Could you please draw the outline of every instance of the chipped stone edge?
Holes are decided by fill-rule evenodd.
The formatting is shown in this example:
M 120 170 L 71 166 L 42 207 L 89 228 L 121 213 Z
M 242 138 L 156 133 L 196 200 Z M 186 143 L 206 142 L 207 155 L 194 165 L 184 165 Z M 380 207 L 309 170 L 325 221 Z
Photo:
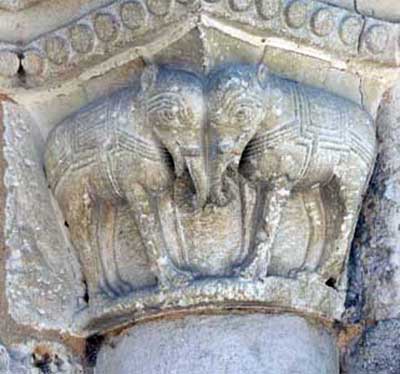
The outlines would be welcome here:
M 137 292 L 117 300 L 102 301 L 103 307 L 96 307 L 96 300 L 92 301 L 92 306 L 79 312 L 75 316 L 71 330 L 74 334 L 86 336 L 96 333 L 114 329 L 151 318 L 161 317 L 182 312 L 194 313 L 199 312 L 215 312 L 227 310 L 282 311 L 286 311 L 308 316 L 325 321 L 332 321 L 340 319 L 344 310 L 345 294 L 329 287 L 319 282 L 305 279 L 294 279 L 272 276 L 263 280 L 252 282 L 229 278 L 197 281 L 186 287 L 167 292 L 160 291 L 158 288 Z
M 13 52 L 18 53 L 22 61 L 25 54 L 34 55 L 35 59 L 43 65 L 43 69 L 37 69 L 38 73 L 31 77 L 31 86 L 41 86 L 59 75 L 65 79 L 76 70 L 77 65 L 98 65 L 98 52 L 94 50 L 83 54 L 73 53 L 69 36 L 69 30 L 76 25 L 86 25 L 95 39 L 95 46 L 99 43 L 93 30 L 93 15 L 105 12 L 114 18 L 118 12 L 115 7 L 119 6 L 119 2 L 115 1 L 108 5 L 97 8 L 80 17 L 70 24 L 51 31 L 22 46 L 0 44 L 0 51 L 5 50 L 9 53 Z M 338 9 L 348 15 L 342 15 L 344 20 L 347 16 L 355 15 L 362 18 L 364 25 L 368 23 L 368 27 L 363 27 L 358 38 L 355 57 L 365 62 L 391 65 L 395 66 L 399 64 L 396 48 L 389 47 L 379 53 L 368 51 L 368 32 L 378 28 L 385 29 L 388 34 L 388 43 L 399 45 L 400 40 L 392 41 L 395 34 L 400 39 L 400 34 L 398 25 L 385 22 L 370 17 L 360 16 L 357 12 L 344 8 L 340 8 L 314 0 L 310 0 L 307 4 L 315 8 L 317 4 L 321 4 L 326 9 Z M 214 16 L 213 3 L 195 8 L 186 6 L 184 12 L 188 18 L 192 17 L 199 18 L 198 23 L 200 27 L 204 19 L 203 16 L 214 17 L 214 24 L 221 24 L 224 30 L 229 29 L 229 25 L 223 25 L 225 22 L 218 21 L 218 11 Z M 313 54 L 313 46 L 306 41 L 302 41 L 293 33 L 288 35 L 284 35 L 265 38 L 264 44 L 292 44 Z M 53 63 L 45 50 L 46 42 L 55 39 L 62 41 L 67 58 L 59 63 Z M 330 48 L 330 42 L 323 46 L 324 38 L 320 38 L 322 44 L 317 47 L 324 57 L 334 56 L 338 53 L 347 53 L 346 48 L 341 52 Z M 274 25 L 264 25 L 261 19 L 250 26 L 256 33 L 265 28 L 274 33 Z M 110 46 L 109 51 L 101 58 L 103 62 L 114 55 L 120 53 L 115 50 L 114 41 L 104 43 Z M 176 14 L 173 18 L 179 18 L 170 21 L 169 25 L 182 23 L 180 12 L 183 7 L 179 7 Z M 229 11 L 225 17 L 227 22 L 235 20 L 230 20 Z M 165 42 L 166 38 L 161 36 L 159 43 Z M 145 30 L 139 30 L 138 38 L 142 35 Z M 120 33 L 124 32 L 123 21 L 121 25 Z M 92 54 L 94 60 L 90 62 Z M 134 49 L 138 46 L 133 43 Z M 335 25 L 335 29 L 341 26 Z M 117 49 L 121 51 L 121 45 Z M 175 14 L 171 10 L 171 15 Z M 147 28 L 146 32 L 151 31 Z M 207 22 L 211 22 L 210 18 Z M 390 49 L 390 57 L 388 54 Z
M 1 9 L 14 12 L 29 8 L 34 6 L 38 4 L 39 2 L 43 2 L 45 0 L 19 0 L 15 1 L 5 0 L 1 0 L 0 3 L 0 9 Z

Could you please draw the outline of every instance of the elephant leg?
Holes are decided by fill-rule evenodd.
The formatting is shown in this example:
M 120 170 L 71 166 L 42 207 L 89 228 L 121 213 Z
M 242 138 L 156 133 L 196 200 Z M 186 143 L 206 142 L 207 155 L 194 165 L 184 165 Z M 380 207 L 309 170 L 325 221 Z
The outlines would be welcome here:
M 318 271 L 322 278 L 337 288 L 346 287 L 347 279 L 347 275 L 343 268 L 347 262 L 347 259 L 350 251 L 350 247 L 358 217 L 362 195 L 364 190 L 368 174 L 362 165 L 355 165 L 354 169 L 350 166 L 339 180 L 339 195 L 343 208 L 343 216 L 336 239 L 329 255 Z
M 159 282 L 160 287 L 166 289 L 170 289 L 186 285 L 192 281 L 192 275 L 188 272 L 183 271 L 177 268 L 172 261 L 164 237 L 160 220 L 158 196 L 149 194 L 141 185 L 137 184 L 126 194 L 129 205 L 142 238 L 150 264 Z
M 282 177 L 281 179 L 275 182 L 274 187 L 269 193 L 269 197 L 266 201 L 262 209 L 262 217 L 261 226 L 256 235 L 255 247 L 253 257 L 250 263 L 241 271 L 240 275 L 242 278 L 254 280 L 259 279 L 264 279 L 268 274 L 268 268 L 270 261 L 272 249 L 277 235 L 283 211 L 286 206 L 290 196 L 291 189 L 291 185 L 287 179 Z
M 118 230 L 117 223 L 118 206 L 116 206 L 114 201 L 101 201 L 96 206 L 96 212 L 94 226 L 96 241 L 96 245 L 98 249 L 99 257 L 103 276 L 101 280 L 101 288 L 111 297 L 122 296 L 132 291 L 131 285 L 122 279 L 118 266 L 118 261 L 116 255 L 116 250 L 115 246 L 116 242 L 116 230 Z
M 290 276 L 300 277 L 302 274 L 309 274 L 316 271 L 320 264 L 326 243 L 326 222 L 325 209 L 321 194 L 320 186 L 302 194 L 304 205 L 310 226 L 310 236 L 304 260 L 300 267 L 290 272 Z
M 247 256 L 247 252 L 251 245 L 251 239 L 254 233 L 254 228 L 251 222 L 253 221 L 255 214 L 257 210 L 256 201 L 253 200 L 254 197 L 252 193 L 252 190 L 249 186 L 246 180 L 240 175 L 239 178 L 239 191 L 241 211 L 241 232 L 242 230 L 241 239 L 241 249 L 240 258 L 238 262 L 238 265 L 242 264 L 245 260 Z M 237 269 L 235 269 L 236 274 Z
M 70 240 L 78 255 L 83 271 L 84 280 L 87 286 L 89 301 L 91 304 L 94 299 L 103 297 L 103 293 L 101 289 L 102 277 L 102 273 L 100 261 L 93 224 L 93 219 L 96 213 L 94 210 L 94 202 L 90 196 L 87 186 L 84 182 L 74 181 L 74 183 L 69 183 L 69 187 L 63 186 L 61 191 L 56 195 L 61 209 L 64 213 L 65 226 L 68 228 Z

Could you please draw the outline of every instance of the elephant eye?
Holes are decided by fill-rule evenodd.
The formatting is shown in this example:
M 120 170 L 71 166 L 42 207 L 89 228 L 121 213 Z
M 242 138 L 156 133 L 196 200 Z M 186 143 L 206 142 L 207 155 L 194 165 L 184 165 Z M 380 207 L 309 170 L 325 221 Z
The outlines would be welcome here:
M 174 125 L 179 127 L 181 120 L 183 109 L 183 98 L 175 92 L 166 92 L 155 95 L 151 98 L 148 105 L 149 113 L 153 113 L 157 121 L 158 125 L 165 125 L 169 126 L 173 123 Z
M 170 107 L 160 108 L 156 113 L 157 122 L 158 126 L 164 126 L 170 128 L 177 128 L 182 127 L 184 126 L 184 122 L 182 117 L 182 110 L 176 106 L 172 106 Z
M 233 91 L 226 95 L 224 105 L 227 116 L 232 124 L 240 124 L 247 123 L 251 124 L 258 120 L 262 116 L 263 110 L 263 106 L 260 98 L 254 95 L 247 91 L 237 90 L 239 91 Z
M 256 105 L 241 105 L 239 106 L 238 106 L 233 114 L 233 118 L 238 122 L 251 122 L 255 120 L 258 116 L 260 111 L 260 107 Z
M 173 107 L 172 108 L 164 109 L 159 111 L 158 113 L 159 119 L 160 117 L 161 122 L 170 122 L 174 120 L 177 116 L 178 109 Z
M 236 112 L 234 116 L 235 116 L 236 120 L 241 121 L 243 121 L 249 118 L 247 117 L 252 113 L 248 110 L 249 108 L 240 107 Z

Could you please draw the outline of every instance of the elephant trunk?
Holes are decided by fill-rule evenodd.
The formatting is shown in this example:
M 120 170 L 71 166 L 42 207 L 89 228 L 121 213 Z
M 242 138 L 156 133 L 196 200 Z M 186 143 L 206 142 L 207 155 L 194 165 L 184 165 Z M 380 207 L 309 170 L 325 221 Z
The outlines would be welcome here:
M 210 198 L 211 202 L 219 206 L 224 206 L 228 203 L 230 199 L 229 192 L 227 189 L 228 187 L 225 182 L 227 168 L 230 167 L 237 172 L 240 158 L 230 153 L 220 153 L 216 158 L 211 164 L 210 192 Z
M 223 157 L 218 157 L 212 164 L 212 168 L 210 186 L 210 198 L 212 202 L 218 204 L 223 194 L 223 175 L 227 167 L 226 162 L 221 158 Z
M 199 209 L 205 206 L 207 201 L 209 192 L 207 171 L 205 165 L 203 157 L 195 156 L 188 156 L 184 158 L 189 171 L 189 173 L 193 182 L 196 193 L 196 205 Z
M 229 186 L 224 182 L 226 177 L 226 172 L 228 168 L 231 168 L 235 173 L 238 172 L 241 156 L 244 146 L 242 142 L 234 141 L 218 144 L 211 160 L 210 194 L 210 198 L 211 202 L 219 206 L 224 206 L 229 202 L 230 198 Z
M 174 162 L 175 172 L 177 177 L 181 177 L 187 169 L 192 180 L 195 189 L 196 197 L 196 207 L 204 207 L 207 201 L 209 192 L 208 184 L 208 178 L 206 164 L 204 156 L 197 146 L 189 146 L 183 147 L 178 143 L 166 144 Z
M 174 164 L 175 172 L 178 177 L 180 177 L 183 173 L 185 169 L 185 163 L 184 158 L 179 148 L 180 147 L 173 147 L 175 148 L 170 147 L 169 150 L 172 156 Z

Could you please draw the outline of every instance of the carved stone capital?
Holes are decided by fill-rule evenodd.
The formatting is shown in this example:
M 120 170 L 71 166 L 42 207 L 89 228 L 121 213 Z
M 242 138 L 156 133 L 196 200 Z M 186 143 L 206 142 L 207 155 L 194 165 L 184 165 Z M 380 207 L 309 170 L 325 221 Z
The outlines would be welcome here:
M 76 315 L 73 325 L 78 331 L 96 332 L 140 319 L 181 311 L 222 310 L 227 308 L 264 309 L 295 311 L 330 320 L 340 317 L 346 288 L 346 262 L 360 203 L 375 157 L 375 131 L 371 117 L 357 105 L 324 91 L 286 80 L 271 74 L 264 65 L 235 64 L 218 68 L 205 77 L 178 66 L 149 66 L 142 73 L 139 87 L 132 86 L 96 102 L 67 118 L 53 129 L 46 142 L 44 160 L 49 186 L 63 213 L 67 232 L 79 258 L 87 288 L 87 305 Z
M 0 0 L 0 129 L 2 137 L 0 220 L 4 225 L 0 267 L 0 342 L 0 374 L 35 372 L 79 374 L 84 371 L 113 374 L 175 372 L 248 373 L 338 374 L 339 370 L 361 372 L 378 365 L 396 371 L 396 329 L 399 325 L 400 284 L 398 248 L 400 185 L 397 180 L 400 91 L 400 2 L 389 0 Z

